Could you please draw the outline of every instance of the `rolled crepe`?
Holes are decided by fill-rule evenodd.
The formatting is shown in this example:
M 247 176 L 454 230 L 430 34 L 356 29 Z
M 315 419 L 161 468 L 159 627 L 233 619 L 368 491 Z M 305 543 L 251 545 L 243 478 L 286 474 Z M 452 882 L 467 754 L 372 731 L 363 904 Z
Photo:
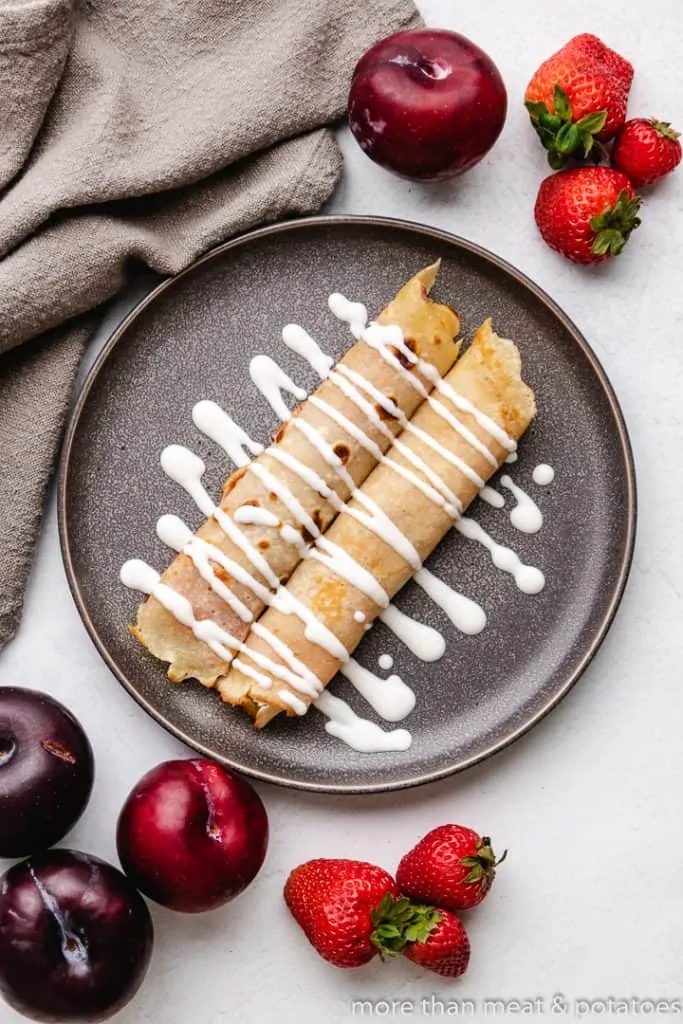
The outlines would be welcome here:
M 459 318 L 453 310 L 427 298 L 439 270 L 438 262 L 422 270 L 406 284 L 378 317 L 379 323 L 399 325 L 410 348 L 442 375 L 453 365 L 459 350 Z M 210 687 L 226 672 L 229 664 L 184 626 L 152 595 L 140 607 L 132 633 L 155 657 L 170 663 L 167 676 L 176 683 L 191 677 Z M 249 467 L 239 468 L 225 483 L 219 507 L 231 518 L 244 505 L 267 510 L 278 525 L 238 524 L 241 531 L 280 581 L 287 580 L 301 558 L 301 548 L 282 538 L 281 526 L 288 525 L 300 530 L 299 522 L 264 482 Z M 181 552 L 162 575 L 161 581 L 189 600 L 197 620 L 211 620 L 240 642 L 246 639 L 250 626 L 200 574 L 190 556 Z M 374 348 L 361 339 L 348 350 L 339 364 L 365 379 L 386 398 L 390 397 L 406 416 L 411 416 L 424 396 Z M 316 429 L 344 464 L 355 487 L 360 485 L 377 463 L 377 458 L 341 425 L 308 399 L 292 415 Z M 344 502 L 349 496 L 349 488 L 302 431 L 289 420 L 275 434 L 274 447 L 308 467 L 326 482 Z M 266 450 L 253 461 L 285 485 L 322 531 L 328 527 L 339 510 Z M 332 381 L 326 378 L 314 394 L 363 433 L 384 452 L 390 446 L 391 436 L 399 431 L 397 420 L 383 420 L 390 433 L 389 437 Z M 256 569 L 243 550 L 229 539 L 213 516 L 199 528 L 194 536 L 212 546 L 251 575 L 262 586 L 269 583 Z M 229 588 L 255 619 L 263 612 L 264 600 L 243 582 L 237 582 L 223 566 L 211 560 L 211 569 L 220 583 Z M 425 387 L 431 390 L 431 382 L 420 378 Z
M 514 343 L 496 336 L 488 319 L 444 381 L 478 411 L 478 416 L 457 406 L 442 390 L 418 408 L 410 423 L 422 433 L 403 431 L 396 446 L 366 480 L 359 493 L 376 504 L 412 546 L 423 562 L 454 523 L 453 507 L 463 511 L 476 496 L 482 483 L 494 473 L 509 453 L 507 438 L 518 441 L 536 413 L 534 394 L 521 378 L 521 359 Z M 359 644 L 367 626 L 382 610 L 372 597 L 317 558 L 308 558 L 297 567 L 286 588 L 350 653 Z M 312 642 L 301 616 L 269 608 L 259 621 L 259 636 L 252 633 L 246 646 L 258 658 L 261 654 L 281 665 L 296 666 L 298 676 L 310 672 L 324 687 L 334 676 L 343 662 L 329 650 L 327 641 Z M 354 517 L 353 512 L 368 511 L 356 495 L 327 531 L 325 540 L 337 546 L 374 578 L 390 598 L 409 580 L 417 568 L 397 548 Z M 303 690 L 258 666 L 258 679 L 251 674 L 257 665 L 244 653 L 217 686 L 225 702 L 246 708 L 260 728 L 282 710 L 289 715 L 302 712 L 314 698 L 308 680 Z M 393 468 L 390 461 L 412 471 L 424 485 L 439 479 L 459 504 L 441 495 L 442 504 Z M 290 651 L 296 660 L 281 658 L 264 636 L 265 629 Z M 471 434 L 459 433 L 435 406 L 457 419 Z M 417 469 L 405 454 L 406 449 L 418 456 L 430 474 Z M 437 443 L 431 447 L 424 436 Z

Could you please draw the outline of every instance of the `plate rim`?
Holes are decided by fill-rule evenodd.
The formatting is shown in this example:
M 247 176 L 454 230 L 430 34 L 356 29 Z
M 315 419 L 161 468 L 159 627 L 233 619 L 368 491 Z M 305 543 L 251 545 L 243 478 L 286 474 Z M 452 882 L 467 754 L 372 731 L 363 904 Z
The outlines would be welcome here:
M 597 355 L 575 323 L 545 290 L 511 263 L 477 243 L 445 230 L 405 219 L 357 214 L 322 214 L 275 222 L 236 236 L 210 250 L 182 271 L 161 281 L 134 306 L 115 328 L 88 371 L 70 413 L 59 460 L 57 487 L 58 530 L 61 552 L 68 584 L 79 615 L 100 656 L 117 680 L 147 714 L 173 736 L 198 753 L 250 778 L 295 790 L 351 795 L 391 792 L 428 784 L 464 771 L 492 757 L 520 739 L 560 704 L 592 662 L 609 631 L 623 597 L 632 565 L 637 527 L 637 486 L 633 450 L 624 415 L 615 391 Z M 185 733 L 145 699 L 108 651 L 93 622 L 82 594 L 73 561 L 67 524 L 68 482 L 72 449 L 84 407 L 95 382 L 113 350 L 139 315 L 165 291 L 203 265 L 231 250 L 270 236 L 317 227 L 354 226 L 395 229 L 435 240 L 478 257 L 509 276 L 535 296 L 561 323 L 587 360 L 607 400 L 615 424 L 625 475 L 627 498 L 624 506 L 626 535 L 619 557 L 618 568 L 609 603 L 580 661 L 543 705 L 519 726 L 512 728 L 484 749 L 466 758 L 420 774 L 382 782 L 346 785 L 294 779 L 237 761 L 218 753 Z

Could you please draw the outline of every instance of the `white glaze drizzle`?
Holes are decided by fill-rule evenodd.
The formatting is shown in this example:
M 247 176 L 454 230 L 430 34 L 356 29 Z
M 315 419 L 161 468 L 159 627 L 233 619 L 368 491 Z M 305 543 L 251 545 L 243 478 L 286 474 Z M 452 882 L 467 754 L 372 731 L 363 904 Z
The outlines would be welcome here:
M 333 358 L 325 354 L 304 328 L 297 324 L 287 324 L 282 331 L 282 340 L 289 349 L 304 358 L 318 375 L 324 379 L 334 364 Z
M 272 679 L 268 676 L 255 670 L 253 666 L 249 665 L 243 661 L 238 657 L 234 657 L 232 664 L 244 674 L 253 679 L 258 685 L 267 690 L 271 689 L 273 685 Z
M 545 584 L 545 579 L 543 574 L 538 568 L 524 564 L 513 550 L 498 543 L 474 520 L 464 516 L 456 525 L 456 529 L 464 536 L 479 543 L 489 551 L 494 565 L 498 568 L 512 575 L 518 588 L 526 594 L 537 594 L 542 590 Z
M 232 568 L 240 568 L 229 559 L 216 547 L 195 536 L 183 521 L 175 515 L 164 515 L 157 521 L 156 532 L 160 540 L 175 551 L 185 553 L 192 561 L 199 574 L 244 622 L 252 622 L 253 616 L 249 609 L 225 583 L 217 577 L 211 565 L 212 561 L 222 566 L 228 573 L 232 574 Z
M 448 511 L 453 515 L 458 515 L 458 509 L 454 508 L 447 503 L 444 498 L 427 483 L 406 467 L 397 463 L 385 455 L 380 447 L 370 438 L 354 423 L 327 402 L 315 395 L 310 395 L 309 402 L 323 412 L 371 454 L 376 461 L 388 466 L 395 472 L 410 483 L 436 504 Z M 420 461 L 411 451 L 412 461 Z
M 401 353 L 434 387 L 437 392 L 447 398 L 458 409 L 471 415 L 478 425 L 496 439 L 500 445 L 510 452 L 516 451 L 517 445 L 497 423 L 481 411 L 442 378 L 437 368 L 416 356 L 405 342 L 402 330 L 398 325 L 382 325 L 374 321 L 361 334 L 362 339 L 381 354 L 383 358 L 405 376 L 420 393 L 423 397 L 427 397 L 425 388 L 421 381 L 403 367 L 400 361 L 393 355 L 388 346 L 398 349 Z M 453 427 L 490 461 L 492 465 L 497 465 L 497 461 L 493 455 L 464 425 Z
M 192 418 L 195 425 L 198 429 L 225 450 L 234 464 L 238 467 L 242 467 L 250 463 L 250 455 L 259 455 L 263 450 L 263 446 L 252 440 L 219 405 L 209 400 L 202 400 L 193 407 Z
M 308 706 L 303 700 L 285 689 L 278 691 L 278 696 L 282 701 L 293 709 L 297 715 L 302 716 L 308 711 Z
M 343 294 L 337 292 L 331 294 L 328 299 L 328 307 L 335 317 L 348 325 L 354 337 L 358 339 L 367 325 L 368 315 L 366 307 L 361 303 L 349 301 Z
M 320 692 L 323 684 L 303 665 L 306 675 L 301 676 L 257 652 L 252 650 L 212 620 L 197 620 L 189 600 L 162 582 L 158 572 L 141 560 L 133 559 L 125 562 L 120 571 L 121 582 L 126 586 L 152 596 L 182 624 L 189 628 L 197 639 L 206 643 L 218 657 L 227 662 L 231 661 L 235 651 L 248 655 L 255 663 L 294 688 L 314 697 Z
M 430 484 L 426 484 L 404 467 L 382 452 L 377 462 L 387 465 L 408 479 L 420 489 L 436 503 L 446 507 L 446 503 L 454 509 L 454 514 L 458 513 L 462 506 L 460 501 L 445 484 L 441 478 L 414 452 L 398 439 L 386 425 L 374 408 L 360 393 L 357 387 L 336 370 L 331 372 L 328 378 L 338 385 L 339 389 L 363 411 L 370 422 L 386 437 L 390 444 L 426 477 Z
M 381 669 L 385 671 L 389 671 L 393 667 L 394 661 L 393 656 L 388 653 L 384 653 L 379 656 L 378 660 L 378 664 Z
M 355 659 L 351 658 L 341 667 L 340 671 L 381 717 L 390 722 L 398 722 L 405 718 L 414 708 L 416 699 L 414 693 L 396 673 L 383 679 L 360 664 Z
M 280 420 L 287 421 L 292 414 L 282 398 L 282 391 L 290 394 L 300 401 L 306 398 L 307 392 L 302 388 L 295 384 L 282 368 L 270 357 L 266 355 L 256 355 L 251 361 L 249 367 L 250 378 L 269 403 Z
M 408 564 L 415 568 L 421 564 L 418 553 L 405 535 L 376 503 L 356 488 L 351 480 L 351 494 L 371 510 L 369 515 L 349 505 L 314 471 L 287 453 L 275 447 L 267 449 L 267 453 L 274 459 L 288 468 L 332 505 L 338 513 L 343 511 L 361 523 L 391 546 Z
M 261 584 L 246 570 L 222 554 L 219 549 L 209 545 L 211 558 L 220 564 L 239 582 L 250 588 L 263 604 L 271 605 L 286 614 L 296 614 L 305 625 L 304 634 L 306 638 L 324 648 L 336 658 L 343 659 L 349 656 L 345 647 L 314 613 L 282 586 L 277 576 L 270 570 L 270 583 L 274 594 Z M 204 463 L 190 452 L 177 446 L 172 446 L 162 454 L 162 465 L 172 478 L 193 496 L 202 511 L 208 510 L 204 495 L 213 508 L 213 512 L 222 528 L 226 519 L 233 531 L 233 536 L 225 530 L 231 540 L 237 534 L 240 539 L 240 548 L 258 570 L 258 562 L 263 560 L 254 546 L 225 513 L 215 507 L 199 482 L 204 470 Z M 281 527 L 280 534 L 286 542 L 304 546 L 301 554 L 307 553 L 307 549 L 298 532 L 289 526 Z M 212 573 L 204 577 L 217 594 L 225 599 L 222 582 Z M 252 629 L 274 648 L 271 640 L 272 634 L 260 625 Z M 275 478 L 263 469 L 268 489 L 274 490 Z M 253 506 L 243 506 L 237 511 L 247 515 L 260 511 Z M 310 525 L 317 529 L 311 520 Z M 278 520 L 273 515 L 276 525 Z
M 506 447 L 516 445 L 497 425 L 456 392 L 441 376 L 438 370 L 431 364 L 419 358 L 405 342 L 402 329 L 397 325 L 383 325 L 373 321 L 369 326 L 361 325 L 359 321 L 351 327 L 355 338 L 360 338 L 373 348 L 431 405 L 437 406 L 423 382 L 408 370 L 394 354 L 390 348 L 398 350 L 435 388 L 437 392 L 445 395 L 457 408 L 471 413 L 481 426 L 494 427 L 489 432 L 504 439 Z M 492 465 L 497 466 L 497 461 L 488 448 L 463 424 L 451 417 L 447 410 L 439 404 L 437 410 L 470 445 L 480 452 Z M 349 306 L 357 305 L 346 300 Z M 343 315 L 340 319 L 348 321 Z
M 280 527 L 280 521 L 276 515 L 269 510 L 260 506 L 248 505 L 244 505 L 237 508 L 233 514 L 233 520 L 242 525 L 255 525 L 273 527 Z
M 439 660 L 445 652 L 446 643 L 444 637 L 438 630 L 419 621 L 405 614 L 392 603 L 380 613 L 379 618 L 404 645 L 417 657 L 424 662 L 433 662 Z
M 214 503 L 201 483 L 201 479 L 205 470 L 205 466 L 201 459 L 188 449 L 178 445 L 170 445 L 161 453 L 161 465 L 164 472 L 190 495 L 202 513 L 208 518 L 214 517 L 225 534 L 245 555 L 254 568 L 265 578 L 270 586 L 275 589 L 279 586 L 279 580 L 267 562 L 227 513 Z
M 491 486 L 486 485 L 479 491 L 479 497 L 488 504 L 495 508 L 502 508 L 505 504 L 505 498 Z
M 507 475 L 502 475 L 500 479 L 500 485 L 510 491 L 516 500 L 515 506 L 511 509 L 509 518 L 513 526 L 520 531 L 529 534 L 537 533 L 543 525 L 543 517 L 541 511 L 531 497 Z
M 555 471 L 553 467 L 545 463 L 541 463 L 535 467 L 532 473 L 532 478 L 534 483 L 540 486 L 546 486 L 553 482 L 555 475 Z
M 424 567 L 414 577 L 416 582 L 421 588 L 446 614 L 455 627 L 467 635 L 475 635 L 481 632 L 486 624 L 486 615 L 482 607 L 469 598 L 455 590 Z
M 336 372 L 340 373 L 353 383 L 359 390 L 363 391 L 400 424 L 403 430 L 418 437 L 429 447 L 455 467 L 478 487 L 483 487 L 484 481 L 468 464 L 437 441 L 429 434 L 414 425 L 397 405 L 361 375 L 340 363 Z M 440 489 L 444 486 L 442 480 L 432 471 L 431 483 Z M 443 494 L 454 504 L 460 501 L 449 491 Z M 404 454 L 402 441 L 394 438 L 393 445 Z M 442 403 L 431 401 L 433 410 L 444 409 Z M 455 418 L 444 412 L 444 416 L 452 427 Z M 332 379 L 334 374 L 330 374 L 328 379 Z M 426 471 L 420 467 L 422 472 Z
M 169 476 L 187 491 L 207 517 L 213 515 L 229 538 L 238 541 L 238 546 L 257 570 L 261 571 L 260 563 L 264 562 L 268 572 L 268 581 L 274 594 L 256 579 L 245 569 L 222 554 L 219 549 L 211 546 L 211 557 L 220 564 L 239 582 L 250 588 L 262 603 L 275 606 L 286 614 L 296 613 L 305 624 L 304 636 L 322 645 L 336 657 L 345 657 L 349 654 L 333 633 L 308 609 L 286 590 L 254 546 L 229 516 L 213 503 L 200 482 L 205 468 L 203 462 L 190 451 L 179 446 L 169 446 L 162 454 L 162 466 Z M 286 534 L 284 528 L 280 531 L 286 541 L 291 543 L 293 534 L 296 542 L 303 543 L 297 531 L 290 528 L 291 534 Z M 213 589 L 223 598 L 219 580 L 212 573 L 213 581 L 208 580 Z M 243 510 L 254 506 L 242 506 Z M 263 636 L 269 642 L 268 636 Z
M 314 702 L 314 706 L 328 718 L 325 727 L 327 733 L 343 741 L 357 751 L 363 753 L 371 753 L 387 751 L 405 751 L 411 746 L 412 738 L 409 730 L 401 729 L 389 731 L 382 730 L 380 726 L 355 714 L 348 704 L 328 691 L 324 691 Z
M 324 400 L 315 395 L 308 396 L 311 403 L 340 426 L 374 457 L 377 462 L 388 465 L 443 508 L 447 503 L 457 511 L 462 507 L 460 501 L 446 486 L 439 476 L 415 453 L 400 442 L 354 383 L 344 375 L 342 365 L 332 371 L 321 362 L 322 352 L 316 341 L 297 325 L 288 325 L 283 334 L 283 339 L 289 348 L 293 328 L 297 328 L 295 334 L 297 341 L 295 350 L 318 372 L 324 369 L 322 376 L 335 384 L 349 400 L 353 402 L 378 431 L 414 466 L 431 482 L 431 487 L 405 467 L 388 458 L 379 446 L 364 431 Z M 413 427 L 401 411 L 389 399 L 358 375 L 353 375 L 374 391 L 377 403 L 401 422 L 402 415 L 407 427 L 417 433 L 449 461 L 453 461 L 456 457 L 427 434 Z M 412 382 L 414 376 L 406 374 Z

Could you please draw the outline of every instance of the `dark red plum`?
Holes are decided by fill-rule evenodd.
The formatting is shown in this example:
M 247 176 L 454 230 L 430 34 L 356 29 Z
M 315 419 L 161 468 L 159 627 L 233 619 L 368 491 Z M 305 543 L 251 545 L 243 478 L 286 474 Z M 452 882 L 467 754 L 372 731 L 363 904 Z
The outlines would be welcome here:
M 146 774 L 132 791 L 121 812 L 117 832 L 118 854 L 125 872 L 142 892 L 156 902 L 177 911 L 195 913 L 212 910 L 234 898 L 251 883 L 263 864 L 268 845 L 268 820 L 262 801 L 250 784 L 216 763 L 201 759 L 167 761 Z
M 501 75 L 491 58 L 470 40 L 452 31 L 426 28 L 399 32 L 375 44 L 360 60 L 354 71 L 348 102 L 349 127 L 363 150 L 378 165 L 406 178 L 424 181 L 444 179 L 463 173 L 480 161 L 495 143 L 504 125 L 507 109 L 507 94 Z
M 88 802 L 92 789 L 94 773 L 93 753 L 89 741 L 77 720 L 65 707 L 46 694 L 21 688 L 0 687 L 0 857 L 23 857 L 49 847 L 63 838 L 80 817 Z
M 33 1020 L 48 1022 L 99 1022 L 107 1019 L 128 1003 L 140 987 L 147 971 L 153 946 L 153 929 L 150 915 L 144 900 L 119 870 L 100 859 L 70 850 L 57 849 L 41 853 L 11 868 L 0 881 L 0 992 L 11 1006 Z

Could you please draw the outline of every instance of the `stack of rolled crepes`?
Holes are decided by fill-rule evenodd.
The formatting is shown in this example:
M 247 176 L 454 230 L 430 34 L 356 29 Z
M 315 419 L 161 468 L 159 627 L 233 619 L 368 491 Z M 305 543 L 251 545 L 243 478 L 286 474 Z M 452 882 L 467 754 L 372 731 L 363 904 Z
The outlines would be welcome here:
M 316 430 L 345 466 L 346 476 L 342 477 L 300 429 L 294 429 L 290 420 L 276 433 L 273 447 L 309 467 L 344 502 L 350 497 L 349 483 L 359 487 L 377 464 L 377 452 L 385 452 L 400 429 L 400 421 L 382 413 L 382 429 L 329 378 L 314 393 L 337 417 L 336 419 L 308 399 L 292 414 Z M 222 678 L 224 698 L 243 705 L 255 716 L 260 702 L 250 698 L 250 686 L 225 679 L 230 665 L 177 619 L 151 595 L 140 607 L 132 633 L 156 657 L 169 663 L 168 676 L 175 683 L 191 677 L 210 687 Z M 436 263 L 414 276 L 377 318 L 379 323 L 399 325 L 411 353 L 443 375 L 453 366 L 459 351 L 459 318 L 453 310 L 427 298 L 439 270 Z M 301 525 L 289 508 L 246 466 L 229 476 L 219 506 L 231 518 L 242 506 L 262 507 L 275 515 L 278 525 L 240 524 L 240 530 L 257 549 L 277 579 L 286 582 L 301 559 L 301 548 L 283 538 L 283 525 L 301 531 Z M 403 416 L 411 417 L 424 397 L 400 371 L 407 367 L 431 391 L 432 382 L 398 351 L 399 365 L 384 358 L 376 349 L 361 339 L 346 352 L 339 365 L 364 378 L 373 389 L 392 401 Z M 227 602 L 204 580 L 188 555 L 178 554 L 160 580 L 188 599 L 198 620 L 210 619 L 240 642 L 247 639 L 252 624 L 239 617 Z M 326 499 L 266 450 L 253 460 L 288 487 L 300 506 L 322 532 L 327 529 L 337 514 L 339 502 Z M 195 535 L 215 548 L 250 573 L 262 587 L 269 582 L 256 571 L 243 550 L 230 540 L 213 517 L 201 526 Z M 215 565 L 214 573 L 243 602 L 255 620 L 263 613 L 265 602 L 250 587 L 231 578 L 222 566 Z M 365 435 L 372 444 L 359 444 L 359 434 Z M 345 421 L 353 430 L 344 429 Z
M 514 343 L 496 336 L 488 319 L 478 330 L 471 345 L 444 378 L 446 386 L 418 408 L 411 420 L 412 432 L 405 429 L 387 458 L 405 467 L 415 468 L 405 452 L 415 453 L 455 499 L 443 504 L 401 475 L 385 461 L 372 471 L 360 491 L 380 509 L 409 542 L 421 562 L 428 556 L 509 453 L 509 441 L 518 441 L 536 414 L 534 394 L 522 380 L 520 355 Z M 359 644 L 367 626 L 382 610 L 373 598 L 317 560 L 307 558 L 298 565 L 285 589 L 332 633 L 350 654 Z M 416 567 L 390 543 L 364 525 L 351 513 L 368 507 L 355 496 L 348 504 L 349 511 L 342 511 L 325 534 L 325 539 L 345 552 L 377 581 L 389 599 L 413 576 Z M 288 714 L 301 713 L 314 697 L 259 667 L 259 681 L 235 665 L 217 685 L 226 702 L 245 707 L 260 728 L 282 711 Z M 324 687 L 334 677 L 342 662 L 324 646 L 306 638 L 303 618 L 270 607 L 261 618 L 259 635 L 251 634 L 246 645 L 250 650 L 286 665 L 264 638 L 263 631 L 276 636 L 294 656 L 301 672 L 309 671 Z M 444 409 L 471 434 L 459 433 L 442 413 Z M 250 666 L 249 655 L 240 653 L 239 664 Z M 460 408 L 452 401 L 453 395 L 460 400 Z

